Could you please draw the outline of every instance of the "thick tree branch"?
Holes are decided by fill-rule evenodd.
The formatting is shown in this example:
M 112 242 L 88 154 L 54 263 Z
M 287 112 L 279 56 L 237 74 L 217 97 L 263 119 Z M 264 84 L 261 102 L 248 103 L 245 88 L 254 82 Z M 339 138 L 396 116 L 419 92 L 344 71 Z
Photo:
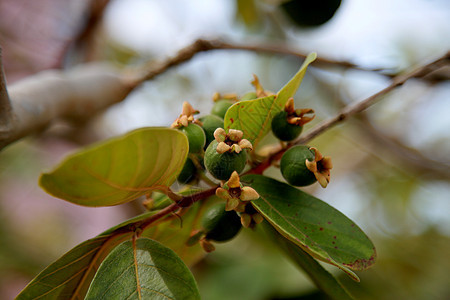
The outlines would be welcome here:
M 0 141 L 9 137 L 10 135 L 11 129 L 13 126 L 13 117 L 11 104 L 6 85 L 6 80 L 3 68 L 2 57 L 2 50 L 0 46 Z
M 101 64 L 82 65 L 67 72 L 56 70 L 43 71 L 36 75 L 23 80 L 11 86 L 9 92 L 15 122 L 5 138 L 0 138 L 0 149 L 13 142 L 27 135 L 41 131 L 57 119 L 85 119 L 117 102 L 122 101 L 133 88 L 126 80 L 123 74 L 109 65 Z

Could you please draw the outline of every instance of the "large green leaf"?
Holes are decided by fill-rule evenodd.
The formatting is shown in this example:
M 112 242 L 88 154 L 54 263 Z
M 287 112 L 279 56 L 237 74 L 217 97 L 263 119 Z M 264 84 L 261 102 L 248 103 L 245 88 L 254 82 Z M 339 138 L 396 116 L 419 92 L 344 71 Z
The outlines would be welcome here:
M 289 98 L 293 97 L 301 83 L 308 65 L 316 59 L 316 53 L 311 53 L 305 60 L 300 69 L 288 83 L 280 90 L 276 96 L 274 95 L 262 98 L 246 101 L 239 102 L 230 107 L 227 112 L 224 119 L 224 126 L 225 130 L 232 129 L 238 129 L 244 131 L 244 138 L 248 139 L 253 144 L 254 148 L 271 129 L 271 122 L 276 113 L 280 112 L 284 107 Z
M 200 299 L 198 289 L 193 276 L 180 258 L 170 249 L 155 241 L 145 238 L 125 242 L 115 248 L 102 263 L 92 282 L 85 299 Z
M 81 205 L 90 206 L 109 206 L 124 203 L 135 199 L 154 190 L 166 191 L 168 187 L 174 182 L 182 168 L 188 152 L 188 142 L 186 136 L 178 130 L 163 128 L 143 128 L 131 132 L 125 135 L 97 144 L 68 157 L 52 172 L 42 174 L 40 178 L 40 186 L 53 196 Z
M 322 201 L 289 185 L 261 175 L 247 175 L 242 177 L 242 181 L 252 186 L 260 195 L 259 199 L 252 201 L 253 206 L 285 237 L 299 246 L 314 257 L 323 261 L 337 266 L 346 272 L 356 280 L 357 276 L 350 270 L 363 270 L 369 267 L 375 262 L 376 254 L 374 246 L 370 240 L 358 226 L 339 211 Z
M 132 236 L 132 233 L 124 234 L 113 236 L 102 235 L 84 242 L 74 248 L 44 270 L 26 286 L 24 290 L 17 296 L 16 300 L 41 299 L 83 299 L 96 272 L 102 261 L 114 247 Z
M 144 231 L 141 236 L 155 240 L 163 244 L 173 250 L 184 262 L 187 266 L 192 266 L 205 256 L 205 252 L 198 243 L 192 246 L 187 246 L 186 243 L 190 236 L 193 230 L 197 230 L 202 229 L 202 217 L 211 205 L 221 200 L 215 196 L 213 196 L 206 199 L 199 201 L 190 207 L 179 211 L 178 213 L 167 217 L 168 218 L 165 222 L 149 228 Z
M 98 236 L 82 243 L 74 248 L 50 265 L 28 284 L 26 288 L 20 293 L 17 299 L 83 299 L 96 272 L 104 258 L 119 244 L 132 238 L 134 226 L 158 212 L 152 211 L 137 216 L 107 230 Z M 188 263 L 194 263 L 204 256 L 204 251 L 198 246 L 186 247 L 185 242 L 189 236 L 191 228 L 196 228 L 199 222 L 199 218 L 211 201 L 201 201 L 188 210 L 179 212 L 179 216 L 171 215 L 156 223 L 142 232 L 142 236 L 150 237 L 168 244 L 173 249 Z
M 295 244 L 281 235 L 267 222 L 263 222 L 263 226 L 267 234 L 272 241 L 301 268 L 304 270 L 318 288 L 326 294 L 332 299 L 339 300 L 351 300 L 353 299 L 339 282 L 311 256 Z

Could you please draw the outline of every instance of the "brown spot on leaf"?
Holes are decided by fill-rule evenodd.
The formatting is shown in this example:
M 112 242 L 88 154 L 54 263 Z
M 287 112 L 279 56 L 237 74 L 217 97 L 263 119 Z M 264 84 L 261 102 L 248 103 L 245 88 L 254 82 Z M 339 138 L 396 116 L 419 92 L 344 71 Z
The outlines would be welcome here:
M 321 227 L 320 226 L 319 230 L 322 231 L 325 229 Z

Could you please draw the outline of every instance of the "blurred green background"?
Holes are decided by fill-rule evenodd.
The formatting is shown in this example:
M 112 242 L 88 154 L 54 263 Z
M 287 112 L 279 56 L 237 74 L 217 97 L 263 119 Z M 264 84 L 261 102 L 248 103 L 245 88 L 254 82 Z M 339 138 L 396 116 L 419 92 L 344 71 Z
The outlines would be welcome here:
M 330 66 L 325 68 L 310 67 L 295 99 L 296 107 L 313 108 L 317 117 L 305 130 L 334 115 L 345 105 L 368 97 L 389 84 L 389 76 L 433 60 L 450 50 L 450 3 L 445 0 L 388 0 L 372 1 L 344 0 L 330 20 L 320 25 L 307 26 L 299 11 L 287 13 L 276 0 L 157 1 L 153 0 L 71 1 L 44 0 L 39 2 L 0 0 L 0 41 L 7 80 L 10 84 L 44 69 L 59 67 L 68 68 L 85 61 L 106 60 L 120 67 L 137 66 L 169 57 L 198 38 L 219 38 L 242 44 L 288 45 L 302 53 L 317 52 L 319 57 L 347 61 L 366 68 L 381 68 L 382 72 L 371 72 Z M 368 271 L 358 272 L 362 283 L 354 283 L 338 270 L 330 268 L 358 299 L 450 299 L 450 132 L 450 93 L 449 70 L 445 69 L 428 78 L 411 80 L 365 112 L 315 138 L 310 144 L 333 158 L 332 182 L 324 191 L 315 185 L 305 189 L 340 210 L 356 222 L 369 236 L 377 246 L 378 262 Z M 90 142 L 119 134 L 143 126 L 168 126 L 180 114 L 182 101 L 188 101 L 204 115 L 211 109 L 214 92 L 243 94 L 251 89 L 252 74 L 257 74 L 266 90 L 278 91 L 298 69 L 302 60 L 288 56 L 223 50 L 199 54 L 185 64 L 173 68 L 137 89 L 123 102 L 114 106 L 87 124 L 60 124 L 37 137 L 28 138 L 9 146 L 0 153 L 0 299 L 11 299 L 42 269 L 77 244 L 138 213 L 141 208 L 136 204 L 107 208 L 88 208 L 75 206 L 45 194 L 36 184 L 40 172 L 53 166 L 68 153 Z M 230 243 L 217 246 L 217 250 L 192 267 L 204 299 L 325 299 L 302 272 L 294 266 L 257 231 L 246 230 Z M 279 171 L 273 167 L 266 174 L 280 179 Z M 317 1 L 327 7 L 337 1 Z

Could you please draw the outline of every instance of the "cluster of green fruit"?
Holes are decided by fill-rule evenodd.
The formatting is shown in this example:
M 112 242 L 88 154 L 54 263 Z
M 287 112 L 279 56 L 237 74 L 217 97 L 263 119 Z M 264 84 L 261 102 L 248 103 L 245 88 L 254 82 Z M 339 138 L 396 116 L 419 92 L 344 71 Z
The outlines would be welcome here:
M 182 115 L 171 125 L 185 133 L 188 138 L 189 144 L 189 156 L 178 178 L 178 182 L 183 183 L 190 183 L 195 179 L 199 168 L 205 168 L 215 178 L 221 180 L 228 180 L 233 171 L 241 172 L 245 167 L 247 160 L 247 156 L 246 151 L 237 151 L 233 148 L 221 153 L 217 153 L 217 148 L 222 141 L 231 147 L 234 144 L 238 145 L 243 136 L 221 134 L 223 136 L 215 135 L 216 129 L 224 127 L 224 117 L 229 107 L 238 101 L 235 96 L 226 96 L 222 98 L 216 96 L 215 103 L 210 114 L 194 120 L 193 115 L 199 112 L 192 108 L 186 101 L 183 105 Z M 256 98 L 256 94 L 252 92 L 245 95 L 239 101 L 249 100 L 253 97 Z
M 216 179 L 221 180 L 222 186 L 215 191 L 217 195 L 228 201 L 213 207 L 205 216 L 203 223 L 203 229 L 194 234 L 190 241 L 199 242 L 206 251 L 211 252 L 214 248 L 210 241 L 221 242 L 229 240 L 237 234 L 242 226 L 252 227 L 263 219 L 251 205 L 246 205 L 250 198 L 255 200 L 259 197 L 255 191 L 249 187 L 243 187 L 239 180 L 239 175 L 244 169 L 247 163 L 247 149 L 252 150 L 252 145 L 248 140 L 244 139 L 242 131 L 231 129 L 227 132 L 223 129 L 225 114 L 230 107 L 239 100 L 234 96 L 223 98 L 216 96 L 215 103 L 209 115 L 194 119 L 194 114 L 198 113 L 188 102 L 183 103 L 183 112 L 172 125 L 185 133 L 189 142 L 189 156 L 178 178 L 179 183 L 190 183 L 196 178 L 199 171 L 206 171 Z M 280 162 L 281 173 L 287 182 L 295 186 L 306 186 L 318 181 L 324 187 L 328 184 L 332 165 L 329 157 L 323 157 L 317 149 L 302 145 L 290 147 L 293 143 L 288 144 L 284 142 L 291 142 L 299 137 L 304 125 L 314 118 L 307 115 L 314 113 L 313 109 L 295 109 L 292 97 L 286 104 L 284 109 L 275 115 L 271 124 L 272 132 L 281 142 L 285 150 Z M 255 93 L 248 93 L 240 101 L 250 100 L 257 97 Z

